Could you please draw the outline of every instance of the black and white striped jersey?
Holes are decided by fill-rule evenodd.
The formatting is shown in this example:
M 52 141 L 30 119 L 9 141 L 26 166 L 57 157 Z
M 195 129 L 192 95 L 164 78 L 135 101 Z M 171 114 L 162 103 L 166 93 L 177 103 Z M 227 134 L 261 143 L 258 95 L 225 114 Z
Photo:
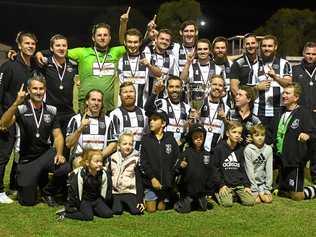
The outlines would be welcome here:
M 268 76 L 267 72 L 270 70 L 269 67 L 272 67 L 276 74 L 282 78 L 285 76 L 292 76 L 292 69 L 290 63 L 286 60 L 282 58 L 276 57 L 272 62 L 266 63 L 259 59 L 259 64 L 256 81 L 252 81 L 256 84 L 263 80 L 271 80 L 270 88 L 265 91 L 260 91 L 257 99 L 255 100 L 254 105 L 253 113 L 258 116 L 271 117 L 275 116 L 275 110 L 280 108 L 282 103 L 282 96 L 283 88 L 277 81 L 273 80 Z
M 188 53 L 193 53 L 195 49 L 195 47 L 186 47 L 182 44 L 176 43 L 174 43 L 173 47 L 171 51 L 171 52 L 175 59 L 176 63 L 176 67 L 179 73 L 180 74 L 183 70 L 183 68 L 186 62 L 186 58 Z
M 183 102 L 181 102 L 177 104 L 173 104 L 170 100 L 169 98 L 164 98 L 160 99 L 157 99 L 155 102 L 156 108 L 162 110 L 167 113 L 169 121 L 168 125 L 166 126 L 165 130 L 173 133 L 173 135 L 177 142 L 180 142 L 181 138 L 183 138 L 186 132 L 185 127 L 189 114 L 190 110 L 190 106 L 187 104 Z
M 148 50 L 145 49 L 140 55 L 136 56 L 130 56 L 126 53 L 120 59 L 118 63 L 118 72 L 120 84 L 126 81 L 132 81 L 135 87 L 136 91 L 136 106 L 143 107 L 145 103 L 148 96 L 148 92 L 149 78 L 148 80 L 149 73 L 148 68 L 144 64 L 140 63 L 140 59 L 146 58 L 150 62 L 150 54 L 148 54 Z
M 104 149 L 108 144 L 117 140 L 114 133 L 114 128 L 113 124 L 111 120 L 108 116 L 104 115 L 99 117 L 89 117 L 88 114 L 86 118 L 88 118 L 90 122 L 87 128 L 83 130 L 75 147 L 75 154 L 81 154 L 83 151 L 83 149 Z M 67 130 L 66 137 L 70 135 L 76 131 L 80 127 L 82 118 L 81 114 L 77 114 L 71 118 L 68 124 Z
M 115 135 L 117 138 L 121 134 L 126 131 L 131 131 L 134 135 L 134 148 L 139 151 L 140 150 L 141 140 L 143 135 L 146 131 L 148 126 L 148 120 L 146 115 L 145 117 L 145 111 L 141 108 L 136 106 L 134 110 L 132 111 L 128 111 L 121 106 L 114 110 L 110 113 L 110 117 L 113 122 Z
M 210 99 L 206 98 L 205 98 L 203 107 L 202 107 L 200 116 L 200 120 L 207 132 L 206 135 L 204 146 L 205 150 L 210 151 L 214 148 L 220 139 L 223 138 L 224 132 L 224 122 L 223 120 L 219 118 L 218 113 L 220 109 L 222 109 L 226 112 L 224 113 L 227 114 L 229 110 L 229 108 L 222 100 L 218 103 L 214 103 L 208 100 Z

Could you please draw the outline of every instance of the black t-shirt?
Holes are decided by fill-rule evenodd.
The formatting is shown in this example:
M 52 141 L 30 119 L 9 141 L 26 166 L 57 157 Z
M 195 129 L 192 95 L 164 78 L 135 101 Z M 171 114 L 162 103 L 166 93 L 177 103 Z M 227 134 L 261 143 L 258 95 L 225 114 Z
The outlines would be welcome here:
M 17 134 L 20 134 L 20 160 L 23 162 L 31 161 L 37 158 L 48 150 L 51 146 L 52 131 L 56 128 L 60 128 L 59 124 L 56 118 L 56 109 L 54 106 L 43 104 L 43 109 L 44 109 L 41 123 L 38 130 L 36 124 L 33 114 L 31 106 L 29 100 L 23 104 L 19 106 L 16 114 L 16 118 L 18 129 Z M 39 122 L 42 109 L 34 109 L 37 119 Z M 37 133 L 39 133 L 39 137 L 35 137 Z
M 101 178 L 102 172 L 98 172 L 96 176 L 91 175 L 87 169 L 87 175 L 85 178 L 83 185 L 83 200 L 90 201 L 95 201 L 99 196 L 100 198 L 101 188 Z
M 46 103 L 57 107 L 58 114 L 63 113 L 73 113 L 73 89 L 74 83 L 75 69 L 73 65 L 67 59 L 66 64 L 66 69 L 64 65 L 57 67 L 59 71 L 59 75 L 57 71 L 55 64 L 53 63 L 52 56 L 48 56 L 48 61 L 47 65 L 40 69 L 42 73 L 46 78 L 47 87 L 46 98 Z M 64 71 L 64 75 L 61 83 L 59 76 L 63 75 Z
M 252 78 L 254 73 L 254 66 L 257 62 L 253 64 L 250 61 L 245 54 L 239 58 L 236 59 L 233 63 L 231 67 L 229 78 L 231 79 L 235 79 L 239 80 L 240 84 L 241 85 L 245 85 L 252 82 Z

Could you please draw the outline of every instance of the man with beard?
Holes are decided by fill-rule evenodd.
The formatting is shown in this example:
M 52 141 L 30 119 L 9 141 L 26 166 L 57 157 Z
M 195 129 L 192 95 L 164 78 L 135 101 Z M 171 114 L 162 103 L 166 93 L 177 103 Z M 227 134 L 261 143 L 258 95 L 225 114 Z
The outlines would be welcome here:
M 223 100 L 230 108 L 234 108 L 234 104 L 231 91 L 230 90 L 230 70 L 232 63 L 232 61 L 228 59 L 227 55 L 228 43 L 227 39 L 225 37 L 219 36 L 214 39 L 212 43 L 212 47 L 211 48 L 213 56 L 213 60 L 216 66 L 215 67 L 215 74 L 220 75 L 224 78 L 225 82 L 225 88 L 226 94 L 223 98 Z
M 210 86 L 211 90 L 208 96 L 204 99 L 204 103 L 200 111 L 196 111 L 192 108 L 191 115 L 194 119 L 198 117 L 201 123 L 207 131 L 204 146 L 205 150 L 209 151 L 213 150 L 220 139 L 223 138 L 224 132 L 224 120 L 228 111 L 229 111 L 229 107 L 224 103 L 222 99 L 224 92 L 224 80 L 222 76 L 218 75 L 213 75 L 210 79 Z
M 258 43 L 255 34 L 249 33 L 244 36 L 244 49 L 245 51 L 243 55 L 235 60 L 231 66 L 230 83 L 230 90 L 234 97 L 236 96 L 240 85 L 255 85 L 257 81 L 258 73 L 258 57 L 257 53 Z M 267 85 L 267 82 L 262 82 L 262 85 Z
M 121 46 L 115 47 L 109 47 L 111 39 L 111 30 L 109 25 L 103 22 L 92 26 L 92 37 L 93 47 L 81 47 L 68 50 L 68 57 L 78 63 L 79 70 L 80 86 L 79 95 L 78 93 L 80 109 L 83 107 L 85 95 L 92 89 L 97 88 L 101 90 L 104 95 L 103 102 L 106 112 L 108 113 L 116 107 L 118 95 L 118 83 L 117 72 L 116 74 L 118 60 L 122 57 L 125 52 L 125 47 Z M 46 64 L 42 53 L 38 52 L 36 55 L 37 60 L 42 64 Z
M 21 205 L 32 206 L 37 203 L 37 186 L 41 186 L 42 198 L 49 206 L 55 206 L 56 202 L 54 201 L 53 196 L 62 185 L 66 186 L 66 180 L 69 169 L 69 165 L 65 164 L 65 159 L 62 154 L 63 154 L 64 141 L 63 136 L 56 118 L 56 107 L 47 104 L 43 102 L 44 97 L 46 90 L 46 81 L 42 74 L 34 74 L 27 82 L 27 92 L 23 91 L 24 84 L 22 84 L 15 100 L 1 118 L 0 123 L 2 127 L 7 128 L 13 125 L 16 121 L 20 129 L 20 156 L 17 171 L 18 199 Z M 44 174 L 48 176 L 48 172 L 53 172 L 52 181 L 44 184 L 42 178 Z M 54 147 L 52 146 L 50 137 L 54 142 Z M 30 99 L 25 101 L 28 94 Z
M 161 29 L 158 33 L 157 38 L 156 36 L 155 44 L 150 47 L 149 47 L 151 55 L 151 59 L 150 64 L 154 65 L 160 69 L 160 78 L 163 80 L 167 80 L 170 74 L 171 75 L 176 75 L 176 77 L 179 73 L 176 66 L 176 62 L 174 57 L 173 55 L 169 53 L 168 48 L 170 47 L 172 40 L 172 33 L 167 29 Z M 153 92 L 153 87 L 154 85 L 157 81 L 156 76 L 151 73 L 150 72 L 149 79 L 149 94 L 150 96 Z
M 113 124 L 110 118 L 104 114 L 103 97 L 103 92 L 98 89 L 91 89 L 87 94 L 85 98 L 85 111 L 83 115 L 79 113 L 71 118 L 68 125 L 67 129 L 66 140 L 66 146 L 70 149 L 72 149 L 72 155 L 71 159 L 74 168 L 76 168 L 81 160 L 81 156 L 84 149 L 97 149 L 102 150 L 103 157 L 107 157 L 113 153 L 116 149 L 116 140 L 114 137 L 114 129 Z
M 135 105 L 136 97 L 136 92 L 135 87 L 132 82 L 126 81 L 121 84 L 119 93 L 121 102 L 121 106 L 117 108 L 110 113 L 110 117 L 113 122 L 116 137 L 119 137 L 123 132 L 127 131 L 131 131 L 134 135 L 134 148 L 139 151 L 140 149 L 140 145 L 141 139 L 147 127 L 147 118 L 143 109 Z
M 199 39 L 197 43 L 197 47 L 196 51 L 197 59 L 194 63 L 194 56 L 188 56 L 184 67 L 180 77 L 184 82 L 188 82 L 189 86 L 189 90 L 194 90 L 194 88 L 199 87 L 203 88 L 205 92 L 205 96 L 206 98 L 209 92 L 210 86 L 209 78 L 213 76 L 216 72 L 215 67 L 216 67 L 215 63 L 211 60 L 210 55 L 211 51 L 210 47 L 211 47 L 209 40 L 205 39 Z M 219 75 L 221 74 L 216 74 Z
M 147 47 L 140 53 L 140 49 L 142 42 L 142 36 L 139 30 L 133 28 L 128 30 L 125 34 L 125 38 L 124 43 L 127 51 L 119 61 L 118 66 L 118 71 L 120 82 L 121 83 L 128 81 L 134 82 L 132 83 L 135 84 L 136 94 L 136 105 L 142 108 L 144 105 L 148 96 L 148 74 L 149 72 L 153 75 L 158 77 L 162 75 L 159 68 L 151 64 L 150 61 L 151 58 L 149 50 Z
M 190 107 L 185 103 L 180 101 L 180 97 L 182 89 L 182 81 L 179 77 L 175 76 L 170 76 L 167 81 L 167 89 L 168 97 L 160 99 L 156 97 L 162 92 L 164 87 L 162 83 L 156 83 L 154 88 L 154 92 L 148 99 L 145 106 L 146 115 L 150 116 L 155 110 L 159 109 L 163 111 L 167 114 L 168 120 L 165 130 L 173 133 L 173 135 L 179 145 L 183 144 L 183 139 L 186 132 L 186 128 Z
M 298 65 L 293 66 L 293 80 L 301 85 L 302 89 L 302 94 L 300 98 L 300 105 L 306 107 L 311 113 L 312 119 L 316 122 L 316 101 L 315 97 L 316 91 L 316 42 L 307 42 L 304 47 L 303 52 L 303 58 L 302 62 Z M 313 183 L 316 184 L 316 143 L 315 139 L 310 139 L 307 144 L 308 144 L 310 165 L 311 178 Z
M 292 70 L 291 66 L 288 61 L 284 59 L 277 56 L 276 54 L 278 46 L 278 42 L 276 37 L 272 35 L 265 35 L 262 40 L 260 45 L 261 53 L 261 60 L 258 61 L 259 66 L 257 80 L 255 83 L 255 88 L 258 92 L 258 97 L 255 101 L 254 106 L 253 113 L 258 116 L 261 121 L 266 128 L 268 133 L 274 137 L 275 132 L 276 128 L 272 125 L 276 123 L 274 122 L 274 118 L 277 111 L 280 110 L 281 104 L 281 95 L 284 87 L 292 83 Z M 268 137 L 266 141 L 269 145 L 273 142 Z
M 22 84 L 26 84 L 27 80 L 31 77 L 34 70 L 34 66 L 31 60 L 31 58 L 36 49 L 37 38 L 33 33 L 25 32 L 20 32 L 18 35 L 16 40 L 20 51 L 15 60 L 10 60 L 3 64 L 0 69 L 0 116 L 11 106 Z M 8 162 L 14 145 L 16 140 L 16 131 L 15 126 L 10 126 L 9 129 L 4 129 L 0 127 L 0 203 L 12 203 L 12 200 L 4 193 L 3 179 L 5 172 L 5 168 Z M 16 188 L 15 180 L 16 166 L 16 162 L 13 162 L 10 178 L 10 189 L 15 190 Z

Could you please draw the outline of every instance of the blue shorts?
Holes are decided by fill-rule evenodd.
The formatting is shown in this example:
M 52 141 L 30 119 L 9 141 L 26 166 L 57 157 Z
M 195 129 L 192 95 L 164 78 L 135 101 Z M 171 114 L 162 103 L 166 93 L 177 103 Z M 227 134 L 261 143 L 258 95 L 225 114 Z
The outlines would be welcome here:
M 147 201 L 155 201 L 159 198 L 158 197 L 154 191 L 150 189 L 145 189 L 144 194 L 144 200 Z

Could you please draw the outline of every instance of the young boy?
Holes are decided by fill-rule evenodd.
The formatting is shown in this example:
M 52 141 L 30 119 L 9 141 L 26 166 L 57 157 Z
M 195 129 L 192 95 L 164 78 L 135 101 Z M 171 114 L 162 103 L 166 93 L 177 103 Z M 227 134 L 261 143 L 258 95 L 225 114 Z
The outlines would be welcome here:
M 188 146 L 177 161 L 175 168 L 179 178 L 178 186 L 180 194 L 180 200 L 176 203 L 174 207 L 177 212 L 183 213 L 187 213 L 194 209 L 205 211 L 207 210 L 207 204 L 206 193 L 211 187 L 213 179 L 212 179 L 214 174 L 213 167 L 209 165 L 210 161 L 210 153 L 204 149 L 204 143 L 206 135 L 206 131 L 202 124 L 193 124 L 190 129 L 187 138 Z
M 149 121 L 150 133 L 143 136 L 141 146 L 140 165 L 141 171 L 144 177 L 145 195 L 144 199 L 145 201 L 145 207 L 148 212 L 154 212 L 157 210 L 164 210 L 166 202 L 173 186 L 174 175 L 173 168 L 178 157 L 179 153 L 179 149 L 177 143 L 172 134 L 168 132 L 164 132 L 164 129 L 168 122 L 167 114 L 161 110 L 155 110 L 149 117 Z
M 102 218 L 109 218 L 113 216 L 112 210 L 108 207 L 107 203 L 111 198 L 112 185 L 111 184 L 111 178 L 107 170 L 103 166 L 103 156 L 101 150 L 85 150 L 81 162 L 82 167 L 73 170 L 69 177 L 69 183 L 67 203 L 64 210 L 59 211 L 56 213 L 61 221 L 64 217 L 87 221 L 93 220 L 94 214 Z
M 253 206 L 255 202 L 255 198 L 253 196 L 251 192 L 250 185 L 244 166 L 244 156 L 243 152 L 244 148 L 240 144 L 242 132 L 243 128 L 241 123 L 236 121 L 232 121 L 227 124 L 227 128 L 226 133 L 227 139 L 220 142 L 216 147 L 212 156 L 211 160 L 213 160 L 218 173 L 220 178 L 219 183 L 219 192 L 220 193 L 216 194 L 219 203 L 225 207 L 232 207 L 234 195 L 238 197 L 243 205 L 249 206 Z
M 265 143 L 265 138 L 266 130 L 263 124 L 257 124 L 250 128 L 250 134 L 252 143 L 247 145 L 244 151 L 245 161 L 245 167 L 248 178 L 251 184 L 251 189 L 252 193 L 256 199 L 256 203 L 272 203 L 272 197 L 271 193 L 273 177 L 273 170 L 272 166 L 273 160 L 273 156 L 272 147 L 266 144 Z
M 143 198 L 143 189 L 142 182 L 139 170 L 139 152 L 133 149 L 134 138 L 133 132 L 125 132 L 120 135 L 118 142 L 118 151 L 111 156 L 109 160 L 108 167 L 109 171 L 112 176 L 112 186 L 113 202 L 112 209 L 115 215 L 121 215 L 125 206 L 127 209 L 132 215 L 136 215 L 140 214 L 144 211 Z

